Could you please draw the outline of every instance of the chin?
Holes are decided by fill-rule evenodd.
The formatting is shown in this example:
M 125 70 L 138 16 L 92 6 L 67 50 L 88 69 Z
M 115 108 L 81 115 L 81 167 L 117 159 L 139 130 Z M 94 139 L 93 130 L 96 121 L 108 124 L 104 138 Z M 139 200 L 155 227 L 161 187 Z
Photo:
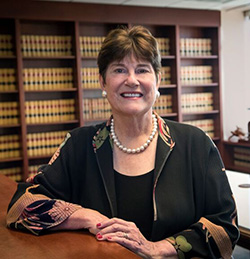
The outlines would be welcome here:
M 137 115 L 141 115 L 145 114 L 150 110 L 146 109 L 148 110 L 137 109 L 133 109 L 130 107 L 126 109 L 124 111 L 124 108 L 122 113 L 125 115 L 130 115 L 132 116 Z

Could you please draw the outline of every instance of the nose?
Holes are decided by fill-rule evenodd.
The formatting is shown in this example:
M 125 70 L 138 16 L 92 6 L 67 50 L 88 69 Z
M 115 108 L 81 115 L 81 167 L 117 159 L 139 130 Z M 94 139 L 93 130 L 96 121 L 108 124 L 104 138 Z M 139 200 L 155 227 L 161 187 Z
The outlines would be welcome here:
M 139 86 L 140 83 L 139 82 L 135 73 L 133 71 L 131 74 L 130 72 L 127 76 L 125 84 L 130 87 L 135 87 Z

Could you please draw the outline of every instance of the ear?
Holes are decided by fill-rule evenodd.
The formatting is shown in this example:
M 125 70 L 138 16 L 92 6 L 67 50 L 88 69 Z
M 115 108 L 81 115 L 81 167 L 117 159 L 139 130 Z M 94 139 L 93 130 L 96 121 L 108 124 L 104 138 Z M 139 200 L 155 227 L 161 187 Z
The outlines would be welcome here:
M 104 90 L 105 86 L 105 82 L 102 76 L 102 75 L 99 74 L 99 82 L 102 90 Z

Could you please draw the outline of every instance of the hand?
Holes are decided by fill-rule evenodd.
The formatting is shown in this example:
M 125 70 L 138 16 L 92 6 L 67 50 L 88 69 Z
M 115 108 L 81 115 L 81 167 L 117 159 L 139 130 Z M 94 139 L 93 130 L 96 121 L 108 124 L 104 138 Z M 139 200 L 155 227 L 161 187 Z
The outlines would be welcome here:
M 80 210 L 81 215 L 81 219 L 82 219 L 84 223 L 84 227 L 82 228 L 88 229 L 90 233 L 95 234 L 97 234 L 99 231 L 98 227 L 97 229 L 97 224 L 100 222 L 104 221 L 108 219 L 109 218 L 105 216 L 97 211 L 90 209 L 89 209 L 84 208 Z
M 78 229 L 88 229 L 90 233 L 95 234 L 100 230 L 97 228 L 97 224 L 108 219 L 107 217 L 96 211 L 91 209 L 81 208 L 77 210 L 71 215 L 71 216 L 62 223 L 59 225 L 53 228 L 52 230 L 56 230 L 71 229 L 69 230 Z
M 106 220 L 96 225 L 99 230 L 96 236 L 98 240 L 107 240 L 111 242 L 116 242 L 126 247 L 135 253 L 144 258 L 178 258 L 176 251 L 172 245 L 168 241 L 164 240 L 157 242 L 150 242 L 145 238 L 137 227 L 133 222 L 129 222 L 121 219 L 115 218 L 111 218 L 113 219 Z

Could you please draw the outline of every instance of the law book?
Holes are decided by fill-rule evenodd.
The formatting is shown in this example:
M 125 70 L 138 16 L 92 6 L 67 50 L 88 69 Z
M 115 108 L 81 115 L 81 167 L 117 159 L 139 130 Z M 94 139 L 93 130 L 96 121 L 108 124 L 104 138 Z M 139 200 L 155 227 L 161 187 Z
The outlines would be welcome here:
M 13 39 L 12 35 L 5 34 L 1 34 L 0 37 L 0 56 L 13 56 L 14 54 L 14 53 L 13 42 L 12 44 Z
M 4 136 L 0 136 L 0 160 L 3 159 L 16 157 L 20 157 L 21 153 L 20 146 L 20 139 L 18 135 L 2 135 Z
M 161 85 L 166 85 L 171 84 L 171 67 L 167 66 L 163 66 L 161 69 Z

